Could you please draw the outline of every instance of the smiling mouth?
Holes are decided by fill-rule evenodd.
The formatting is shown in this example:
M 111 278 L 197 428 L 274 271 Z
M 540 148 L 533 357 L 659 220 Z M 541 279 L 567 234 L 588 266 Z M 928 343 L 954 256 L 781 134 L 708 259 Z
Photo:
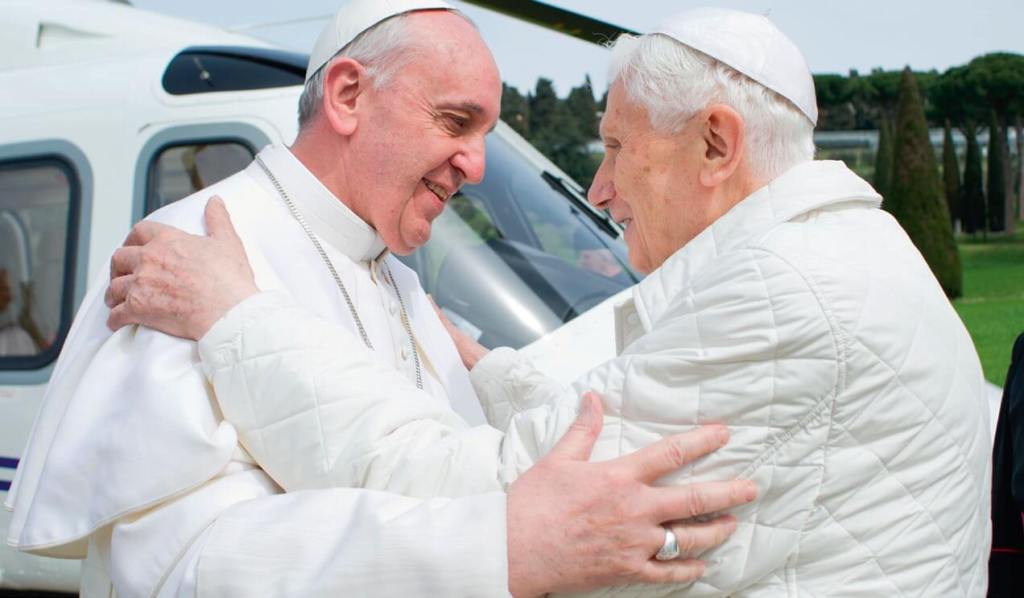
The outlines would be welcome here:
M 436 195 L 442 203 L 446 202 L 450 196 L 447 190 L 440 186 L 430 181 L 423 179 L 424 184 L 426 188 Z

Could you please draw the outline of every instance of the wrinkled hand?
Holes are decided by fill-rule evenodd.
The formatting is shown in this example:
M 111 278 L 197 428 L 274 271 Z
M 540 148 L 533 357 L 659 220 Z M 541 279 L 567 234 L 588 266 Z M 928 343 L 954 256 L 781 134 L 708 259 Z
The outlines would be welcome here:
M 447 316 L 436 303 L 432 296 L 427 295 L 429 300 L 442 324 L 453 341 L 463 363 L 467 370 L 472 370 L 477 362 L 489 353 L 488 349 L 466 334 L 451 322 Z
M 704 571 L 703 563 L 691 557 L 722 542 L 736 530 L 736 520 L 727 514 L 703 523 L 685 521 L 700 515 L 715 513 L 755 500 L 757 487 L 750 481 L 711 482 L 671 487 L 655 487 L 655 480 L 725 445 L 729 432 L 722 426 L 707 426 L 689 433 L 670 437 L 630 455 L 600 463 L 587 462 L 602 425 L 603 415 L 600 399 L 592 393 L 585 394 L 577 421 L 547 456 L 512 484 L 508 493 L 507 522 L 510 593 L 519 598 L 557 591 L 575 591 L 633 583 L 684 583 L 698 578 Z M 657 561 L 652 558 L 665 541 L 664 522 L 677 536 L 682 556 L 674 561 Z
M 111 260 L 111 281 L 105 297 L 106 303 L 111 309 L 107 324 L 113 331 L 127 325 L 139 324 L 172 335 L 197 341 L 230 309 L 258 291 L 243 245 L 231 223 L 230 217 L 222 200 L 215 196 L 207 203 L 205 214 L 208 236 L 191 235 L 173 227 L 144 220 L 135 225 L 122 247 L 115 251 Z

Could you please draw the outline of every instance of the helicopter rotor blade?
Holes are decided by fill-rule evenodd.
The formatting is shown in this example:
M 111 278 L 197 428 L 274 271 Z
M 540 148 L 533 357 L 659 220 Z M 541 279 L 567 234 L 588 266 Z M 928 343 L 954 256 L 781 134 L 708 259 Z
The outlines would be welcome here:
M 571 11 L 533 0 L 463 0 L 464 2 L 518 19 L 598 45 L 602 45 L 617 38 L 620 34 L 625 33 L 636 35 L 635 31 Z

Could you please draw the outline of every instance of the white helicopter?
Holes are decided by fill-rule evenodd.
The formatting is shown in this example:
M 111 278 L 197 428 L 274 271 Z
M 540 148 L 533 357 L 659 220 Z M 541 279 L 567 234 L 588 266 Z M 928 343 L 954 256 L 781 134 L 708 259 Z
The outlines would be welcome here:
M 134 223 L 152 211 L 243 169 L 264 144 L 292 142 L 297 130 L 296 109 L 308 58 L 243 35 L 138 10 L 125 2 L 97 0 L 6 0 L 0 3 L 0 276 L 0 500 L 5 498 L 62 342 L 87 286 L 105 284 L 109 256 Z M 465 188 L 435 224 L 431 242 L 406 260 L 453 321 L 487 345 L 526 348 L 547 370 L 566 380 L 614 354 L 610 303 L 640 278 L 628 265 L 619 229 L 606 215 L 589 207 L 576 183 L 501 122 L 487 140 L 487 174 L 483 183 Z M 77 592 L 80 562 L 33 557 L 0 545 L 0 594 L 22 590 Z M 553 19 L 551 8 L 542 5 L 530 19 Z M 0 509 L 0 527 L 5 537 L 10 514 Z

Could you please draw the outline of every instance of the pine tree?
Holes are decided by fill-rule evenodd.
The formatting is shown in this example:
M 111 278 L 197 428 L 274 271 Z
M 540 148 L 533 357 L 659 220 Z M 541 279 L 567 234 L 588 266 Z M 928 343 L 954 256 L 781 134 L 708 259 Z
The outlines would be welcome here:
M 930 142 L 921 96 L 913 73 L 907 67 L 901 76 L 894 134 L 893 153 L 899 159 L 894 163 L 888 197 L 883 204 L 906 231 L 929 265 L 948 297 L 953 298 L 960 296 L 962 285 L 960 260 L 949 222 L 949 213 L 939 178 L 935 155 Z
M 980 147 L 977 140 L 976 129 L 973 125 L 969 125 L 964 128 L 967 144 L 963 182 L 961 212 L 964 231 L 972 234 L 980 230 L 984 230 L 986 225 L 985 218 L 985 197 L 983 189 L 982 161 Z
M 530 141 L 536 145 L 540 142 L 548 141 L 548 137 L 556 137 L 552 132 L 560 126 L 558 113 L 560 103 L 551 80 L 544 78 L 538 78 L 533 93 L 528 96 L 529 115 L 528 126 L 530 133 Z M 543 148 L 542 152 L 547 153 Z
M 885 198 L 888 196 L 892 173 L 893 163 L 893 149 L 892 126 L 888 117 L 881 115 L 879 122 L 879 132 L 878 145 L 875 158 L 875 165 L 873 185 L 877 192 Z
M 577 132 L 586 140 L 596 139 L 598 135 L 598 107 L 593 95 L 591 80 L 587 74 L 583 84 L 570 90 L 565 102 L 570 113 L 577 126 Z
M 550 80 L 541 77 L 537 82 L 534 92 L 529 98 L 529 141 L 574 180 L 585 188 L 589 186 L 597 167 L 597 161 L 588 152 L 587 143 L 590 139 L 581 133 L 578 120 L 574 119 L 565 101 L 559 99 Z
M 959 165 L 952 136 L 950 124 L 948 119 L 945 123 L 943 150 L 943 178 L 945 195 L 950 214 L 951 226 L 955 232 L 958 219 L 962 224 L 961 203 L 961 187 Z
M 1006 143 L 1004 130 L 1000 126 L 996 115 L 993 111 L 990 116 L 989 134 L 987 194 L 987 209 L 989 230 L 995 232 L 1006 230 L 1005 216 L 1007 199 L 1006 190 L 1007 185 L 1006 152 L 1005 148 Z
M 518 89 L 504 83 L 502 83 L 503 90 L 501 102 L 501 119 L 520 135 L 527 138 L 529 137 L 529 107 L 526 98 L 520 93 Z

